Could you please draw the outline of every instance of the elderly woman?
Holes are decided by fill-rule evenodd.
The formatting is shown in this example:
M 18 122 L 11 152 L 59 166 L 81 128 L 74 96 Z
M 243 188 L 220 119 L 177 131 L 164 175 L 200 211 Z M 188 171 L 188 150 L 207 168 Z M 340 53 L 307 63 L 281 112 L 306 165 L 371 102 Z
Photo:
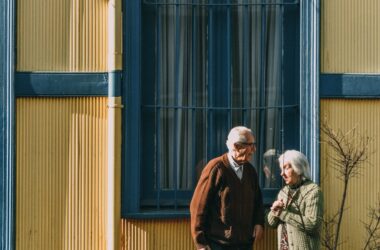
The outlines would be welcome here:
M 270 227 L 277 227 L 278 233 L 278 249 L 283 250 L 304 249 L 308 250 L 320 249 L 320 230 L 322 222 L 323 210 L 323 200 L 322 193 L 319 187 L 310 180 L 310 173 L 308 160 L 305 155 L 298 151 L 294 150 L 288 150 L 278 158 L 281 171 L 281 175 L 286 185 L 280 191 L 277 197 L 277 200 L 273 203 L 267 216 L 267 221 Z

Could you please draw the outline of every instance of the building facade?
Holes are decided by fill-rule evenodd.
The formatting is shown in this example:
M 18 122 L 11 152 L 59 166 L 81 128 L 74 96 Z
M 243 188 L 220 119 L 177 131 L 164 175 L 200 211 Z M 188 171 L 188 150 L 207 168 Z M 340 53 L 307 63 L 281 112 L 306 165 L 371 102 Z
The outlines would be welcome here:
M 361 249 L 365 235 L 364 227 L 352 226 L 368 220 L 367 208 L 376 205 L 380 189 L 377 179 L 379 172 L 376 166 L 378 142 L 380 81 L 379 4 L 374 0 L 365 1 L 353 0 L 220 0 L 211 1 L 193 0 L 67 0 L 61 1 L 12 0 L 1 3 L 0 50 L 1 66 L 0 77 L 1 121 L 0 144 L 0 249 L 195 249 L 190 234 L 188 205 L 199 173 L 208 160 L 226 151 L 225 138 L 231 126 L 244 125 L 252 128 L 258 140 L 258 150 L 252 162 L 258 171 L 266 205 L 271 203 L 282 184 L 275 161 L 276 157 L 286 149 L 299 149 L 310 158 L 313 180 L 321 185 L 325 198 L 325 214 L 333 214 L 337 209 L 342 187 L 329 161 L 330 150 L 320 135 L 320 120 L 326 118 L 331 127 L 347 131 L 354 127 L 373 138 L 369 160 L 360 177 L 353 179 L 347 202 L 348 207 L 342 229 L 343 249 Z M 276 231 L 267 228 L 264 240 L 255 244 L 255 249 L 276 249 Z

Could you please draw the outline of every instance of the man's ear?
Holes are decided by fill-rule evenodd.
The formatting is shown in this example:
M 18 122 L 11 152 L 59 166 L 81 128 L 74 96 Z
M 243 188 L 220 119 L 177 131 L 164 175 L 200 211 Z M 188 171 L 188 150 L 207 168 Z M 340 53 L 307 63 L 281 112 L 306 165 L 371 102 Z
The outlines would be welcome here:
M 226 144 L 228 151 L 230 151 L 234 149 L 234 145 L 235 144 L 231 143 L 232 142 L 228 140 L 227 139 Z

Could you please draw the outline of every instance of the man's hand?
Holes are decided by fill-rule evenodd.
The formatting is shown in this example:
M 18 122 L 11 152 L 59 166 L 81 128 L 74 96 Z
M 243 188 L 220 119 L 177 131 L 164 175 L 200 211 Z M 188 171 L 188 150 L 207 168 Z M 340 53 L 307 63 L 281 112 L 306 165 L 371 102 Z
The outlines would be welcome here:
M 197 250 L 211 250 L 210 246 L 206 246 L 206 247 L 199 249 Z
M 263 237 L 264 233 L 264 229 L 262 225 L 255 225 L 254 229 L 253 236 L 256 240 L 261 240 Z

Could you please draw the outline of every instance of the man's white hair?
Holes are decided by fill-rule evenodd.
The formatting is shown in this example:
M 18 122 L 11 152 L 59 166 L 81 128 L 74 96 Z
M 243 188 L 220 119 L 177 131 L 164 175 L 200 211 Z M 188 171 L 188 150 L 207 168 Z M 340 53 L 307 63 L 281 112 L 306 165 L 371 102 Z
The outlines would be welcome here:
M 231 152 L 234 148 L 234 144 L 239 142 L 246 143 L 247 141 L 247 134 L 249 134 L 253 136 L 252 130 L 246 127 L 242 126 L 238 126 L 233 128 L 230 130 L 226 143 L 227 147 Z
M 306 156 L 302 153 L 296 150 L 286 150 L 281 156 L 280 154 L 279 161 L 280 167 L 282 168 L 284 164 L 290 163 L 295 172 L 304 180 L 308 179 L 309 180 L 311 179 L 309 163 Z

